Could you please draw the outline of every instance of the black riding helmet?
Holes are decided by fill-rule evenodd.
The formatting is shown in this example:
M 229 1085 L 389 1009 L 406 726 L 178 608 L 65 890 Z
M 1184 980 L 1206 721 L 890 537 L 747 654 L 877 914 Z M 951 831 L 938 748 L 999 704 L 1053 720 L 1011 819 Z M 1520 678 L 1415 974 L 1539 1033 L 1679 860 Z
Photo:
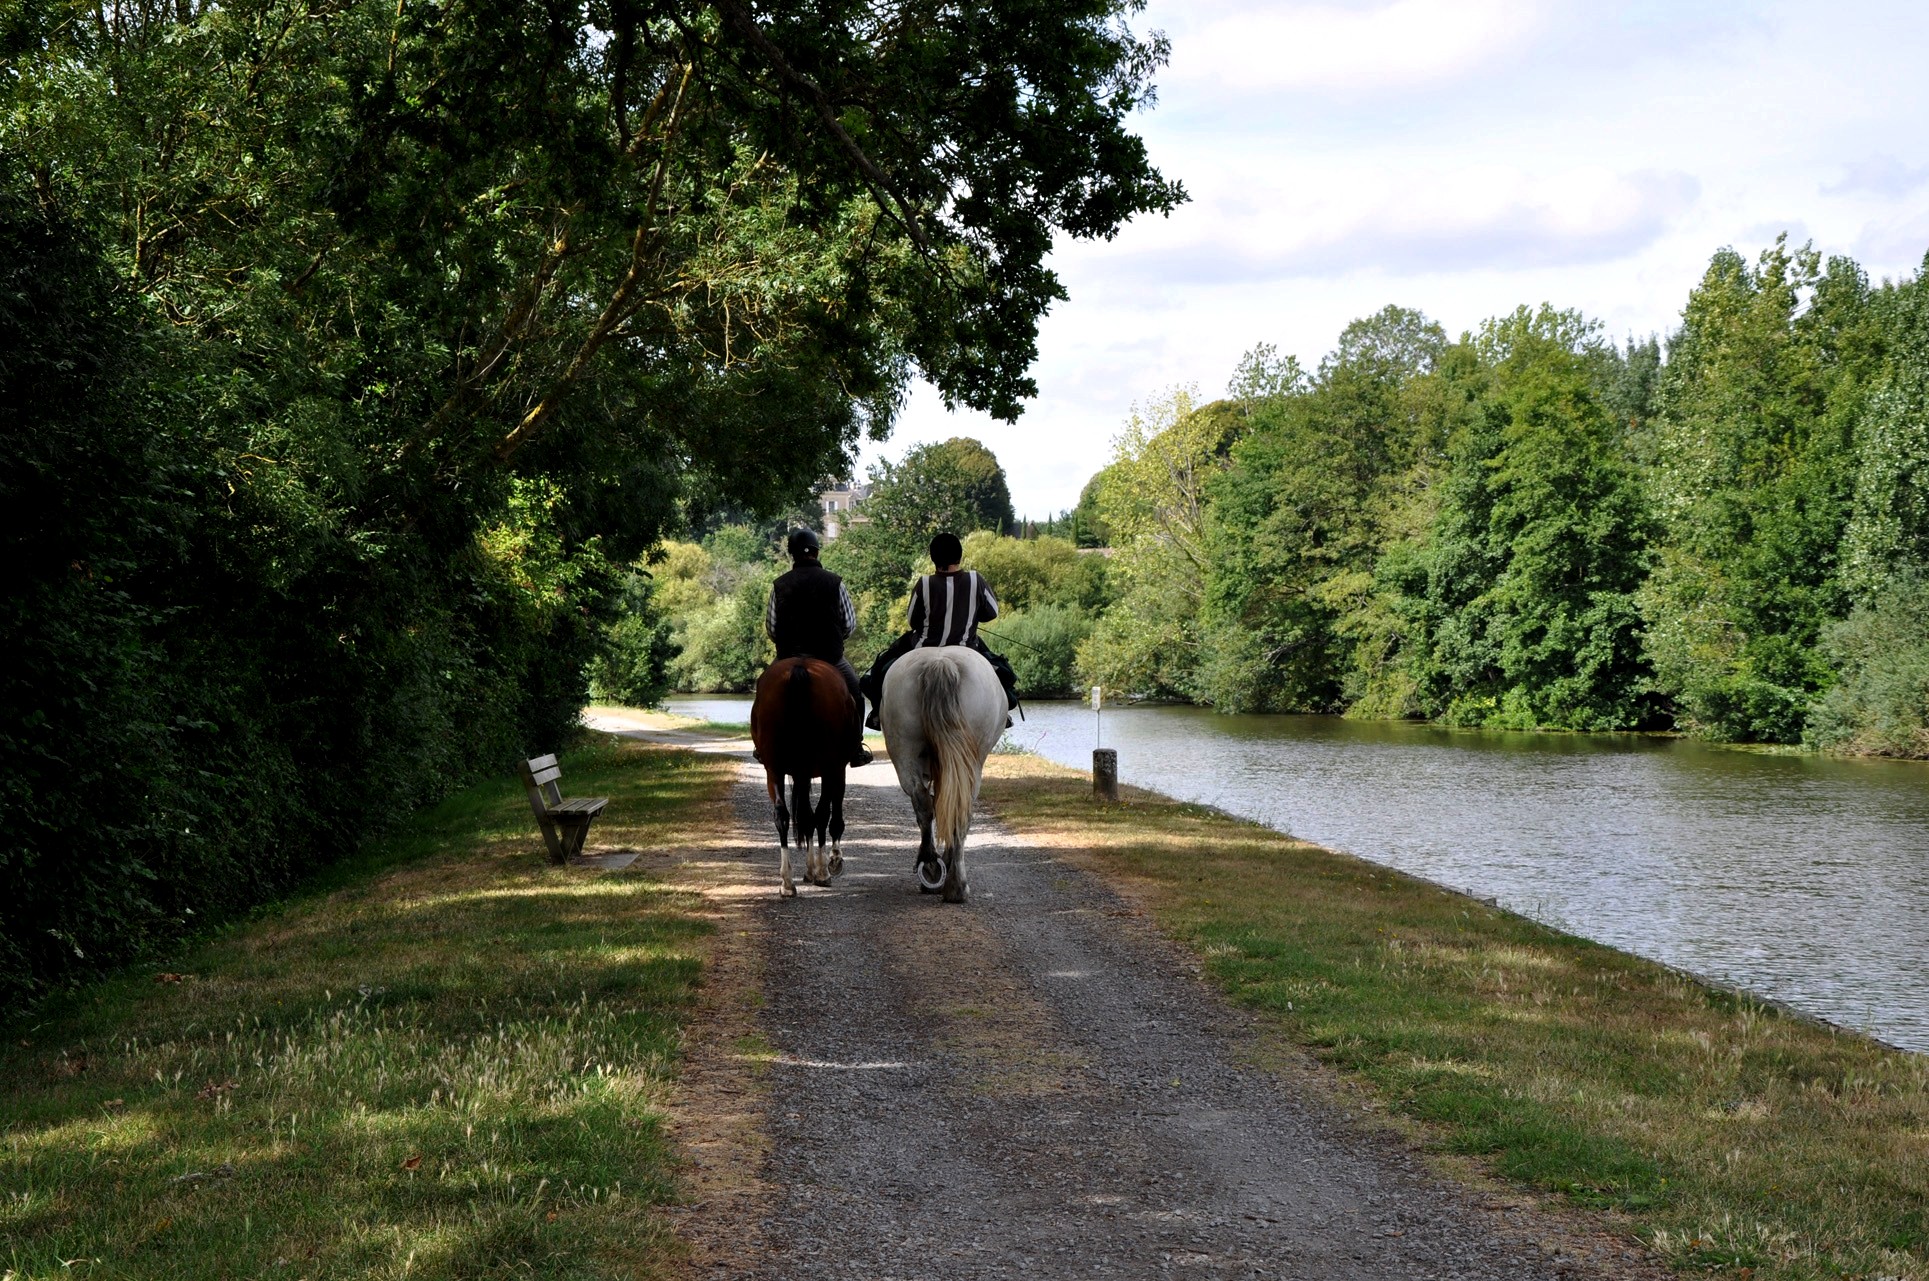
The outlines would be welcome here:
M 960 563 L 962 556 L 962 543 L 955 534 L 948 532 L 941 532 L 931 540 L 928 550 L 935 567 L 941 570 L 948 566 Z
M 787 551 L 792 559 L 816 558 L 820 551 L 820 541 L 816 533 L 807 528 L 800 528 L 791 531 L 787 540 Z

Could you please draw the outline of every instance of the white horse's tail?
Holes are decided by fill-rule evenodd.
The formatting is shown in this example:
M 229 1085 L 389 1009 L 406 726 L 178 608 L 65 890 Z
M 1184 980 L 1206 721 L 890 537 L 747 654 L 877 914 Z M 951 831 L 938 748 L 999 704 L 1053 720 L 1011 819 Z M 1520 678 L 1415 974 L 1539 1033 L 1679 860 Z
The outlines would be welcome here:
M 978 788 L 979 757 L 971 730 L 964 717 L 960 693 L 961 681 L 959 670 L 953 662 L 936 662 L 926 668 L 922 704 L 924 711 L 924 734 L 930 754 L 934 788 L 934 839 L 947 851 L 957 851 L 968 833 L 972 807 Z

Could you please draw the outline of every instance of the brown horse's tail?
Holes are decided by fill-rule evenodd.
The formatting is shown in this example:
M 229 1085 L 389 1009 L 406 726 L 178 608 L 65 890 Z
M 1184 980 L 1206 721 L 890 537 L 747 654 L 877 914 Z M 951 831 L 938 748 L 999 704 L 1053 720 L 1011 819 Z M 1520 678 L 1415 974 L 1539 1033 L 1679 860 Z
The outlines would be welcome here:
M 812 748 L 812 729 L 814 722 L 811 678 L 806 658 L 796 658 L 783 691 L 783 709 L 778 721 L 777 741 L 781 759 L 793 768 L 807 766 Z
M 957 850 L 968 833 L 972 806 L 978 787 L 977 762 L 972 733 L 963 716 L 959 672 L 953 663 L 941 660 L 925 667 L 923 697 L 925 737 L 931 756 L 934 790 L 934 839 L 946 850 Z

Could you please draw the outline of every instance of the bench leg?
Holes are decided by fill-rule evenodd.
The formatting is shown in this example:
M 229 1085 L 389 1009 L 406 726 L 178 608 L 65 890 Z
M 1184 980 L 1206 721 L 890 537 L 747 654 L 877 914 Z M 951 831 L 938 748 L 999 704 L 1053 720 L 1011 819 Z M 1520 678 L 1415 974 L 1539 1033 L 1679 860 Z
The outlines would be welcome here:
M 569 842 L 571 834 L 567 828 L 563 828 L 558 824 L 545 818 L 540 821 L 540 826 L 549 855 L 549 862 L 553 865 L 560 865 L 566 862 Z

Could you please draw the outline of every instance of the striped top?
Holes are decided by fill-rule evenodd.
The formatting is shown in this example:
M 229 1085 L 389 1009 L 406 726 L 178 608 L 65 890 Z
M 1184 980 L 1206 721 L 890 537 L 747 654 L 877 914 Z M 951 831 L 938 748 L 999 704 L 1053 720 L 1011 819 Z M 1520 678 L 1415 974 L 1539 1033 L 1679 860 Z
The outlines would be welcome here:
M 917 647 L 966 644 L 975 640 L 977 624 L 998 617 L 998 605 L 990 587 L 976 571 L 965 570 L 948 573 L 942 572 L 922 576 L 912 594 L 909 613 L 909 629 L 918 636 Z

